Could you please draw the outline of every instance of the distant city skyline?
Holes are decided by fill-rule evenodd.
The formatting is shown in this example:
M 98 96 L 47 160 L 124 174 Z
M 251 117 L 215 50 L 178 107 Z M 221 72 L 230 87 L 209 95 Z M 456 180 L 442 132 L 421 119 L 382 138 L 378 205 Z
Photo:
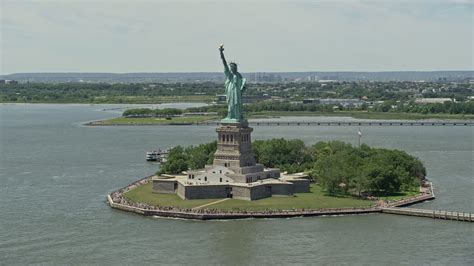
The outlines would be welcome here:
M 365 1 L 361 0 L 329 1 L 298 1 L 271 3 L 267 1 L 206 1 L 202 2 L 192 1 L 113 1 L 109 0 L 91 1 L 21 1 L 1 0 L 0 5 L 0 75 L 23 72 L 99 72 L 122 73 L 145 72 L 214 72 L 222 70 L 218 50 L 219 43 L 224 43 L 227 58 L 238 63 L 241 72 L 357 71 L 408 71 L 473 70 L 474 29 L 473 22 L 474 1 L 466 0 L 402 1 Z

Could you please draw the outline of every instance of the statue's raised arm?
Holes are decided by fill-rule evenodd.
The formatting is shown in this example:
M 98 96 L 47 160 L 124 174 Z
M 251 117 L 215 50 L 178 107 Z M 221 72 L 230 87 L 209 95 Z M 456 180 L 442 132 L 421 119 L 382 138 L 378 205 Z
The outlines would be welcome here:
M 229 68 L 226 61 L 223 51 L 224 51 L 224 47 L 223 44 L 220 44 L 219 48 L 220 54 L 224 67 L 224 71 L 227 77 L 230 73 Z

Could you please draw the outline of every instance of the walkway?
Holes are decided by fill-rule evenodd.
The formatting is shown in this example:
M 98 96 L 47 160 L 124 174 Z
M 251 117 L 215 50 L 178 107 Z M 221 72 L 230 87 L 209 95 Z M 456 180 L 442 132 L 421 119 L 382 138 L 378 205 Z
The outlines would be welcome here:
M 230 199 L 231 198 L 226 198 L 224 199 L 223 199 L 212 202 L 202 205 L 192 208 L 194 210 L 210 206 L 211 205 L 217 204 L 218 203 L 223 202 Z
M 443 211 L 409 208 L 386 207 L 388 208 L 382 208 L 382 213 L 396 214 L 403 215 L 422 217 L 437 219 L 454 220 L 459 221 L 474 222 L 474 214 L 461 212 L 453 212 Z

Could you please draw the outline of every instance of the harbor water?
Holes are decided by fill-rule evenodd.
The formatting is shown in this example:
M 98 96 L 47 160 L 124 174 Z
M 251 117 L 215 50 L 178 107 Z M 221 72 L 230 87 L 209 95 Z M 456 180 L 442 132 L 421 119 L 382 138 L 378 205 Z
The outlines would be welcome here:
M 257 219 L 222 221 L 192 221 L 145 217 L 115 210 L 105 204 L 106 195 L 116 189 L 157 171 L 160 165 L 145 161 L 145 151 L 179 145 L 186 146 L 209 142 L 216 138 L 215 126 L 134 126 L 90 127 L 82 125 L 87 121 L 119 116 L 123 110 L 120 105 L 102 105 L 2 104 L 0 111 L 0 264 L 192 264 L 202 265 L 215 264 L 355 264 L 366 265 L 395 264 L 431 264 L 474 265 L 474 228 L 472 223 L 439 220 L 383 214 L 349 216 L 279 219 Z M 420 208 L 474 213 L 474 171 L 473 164 L 474 128 L 470 126 L 455 127 L 449 126 L 371 126 L 361 128 L 362 142 L 372 146 L 403 150 L 423 160 L 438 199 L 413 206 Z M 357 145 L 359 126 L 254 126 L 253 139 L 286 138 L 299 138 L 309 144 L 336 139 Z M 188 104 L 169 104 L 170 107 L 186 107 Z M 328 118 L 304 118 L 323 121 Z M 300 118 L 283 118 L 292 121 Z M 338 118 L 345 122 L 350 118 Z

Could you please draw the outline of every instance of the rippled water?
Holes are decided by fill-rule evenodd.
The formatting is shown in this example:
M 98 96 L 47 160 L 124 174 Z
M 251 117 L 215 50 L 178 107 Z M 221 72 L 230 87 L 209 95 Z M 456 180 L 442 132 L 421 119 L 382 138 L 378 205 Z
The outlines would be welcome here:
M 110 209 L 104 202 L 106 194 L 158 169 L 158 165 L 144 161 L 144 153 L 152 148 L 197 144 L 215 139 L 215 127 L 209 126 L 83 127 L 82 122 L 116 116 L 122 111 L 113 105 L 0 105 L 0 264 L 21 264 L 34 263 L 57 264 L 130 264 L 134 263 L 243 264 L 464 264 L 474 264 L 474 224 L 381 214 L 355 216 L 206 222 L 175 220 L 144 217 Z M 401 149 L 419 157 L 425 164 L 430 178 L 434 183 L 437 200 L 415 206 L 424 208 L 474 212 L 473 143 L 473 127 L 371 127 L 361 127 L 364 142 L 374 146 Z M 340 140 L 356 144 L 358 127 L 315 127 L 262 126 L 254 128 L 253 139 L 281 137 L 302 139 L 309 144 L 319 141 Z

